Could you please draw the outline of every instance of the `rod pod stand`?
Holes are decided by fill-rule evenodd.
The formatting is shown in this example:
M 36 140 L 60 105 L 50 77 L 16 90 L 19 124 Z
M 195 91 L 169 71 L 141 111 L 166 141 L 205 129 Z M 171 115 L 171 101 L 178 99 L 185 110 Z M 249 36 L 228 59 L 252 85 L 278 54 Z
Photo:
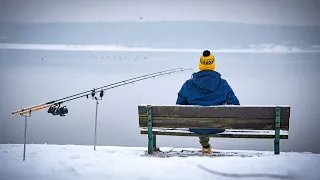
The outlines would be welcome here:
M 95 118 L 95 123 L 94 138 L 94 149 L 96 152 L 97 137 L 97 124 L 98 126 L 97 122 L 98 110 L 99 100 L 102 100 L 103 94 L 103 90 L 102 93 L 100 91 L 100 98 L 98 98 L 95 96 L 91 98 L 94 99 L 96 101 L 96 105 Z
M 31 117 L 31 110 L 30 110 L 28 115 L 24 114 L 21 114 L 19 115 L 24 116 L 25 121 L 24 134 L 24 142 L 23 157 L 23 161 L 25 161 L 26 149 L 27 134 L 27 125 L 28 117 Z

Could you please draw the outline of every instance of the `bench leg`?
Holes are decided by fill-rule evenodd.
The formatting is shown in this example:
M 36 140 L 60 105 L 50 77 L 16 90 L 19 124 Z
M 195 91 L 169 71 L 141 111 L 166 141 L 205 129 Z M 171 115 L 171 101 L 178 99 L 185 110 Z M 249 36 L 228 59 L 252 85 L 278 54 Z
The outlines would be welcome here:
M 153 150 L 154 137 L 152 131 L 152 114 L 151 107 L 149 104 L 147 107 L 147 111 L 148 127 L 148 154 L 152 154 Z
M 276 154 L 280 154 L 280 146 L 279 143 L 280 145 L 279 140 L 278 142 L 275 138 L 274 147 L 274 153 Z
M 153 153 L 154 139 L 152 132 L 151 130 L 151 133 L 148 134 L 148 154 L 152 154 Z
M 275 132 L 274 147 L 274 153 L 276 154 L 280 154 L 280 109 L 278 106 L 276 109 L 276 113 L 275 128 Z
M 156 139 L 156 135 L 153 135 L 153 150 L 156 151 L 157 150 Z

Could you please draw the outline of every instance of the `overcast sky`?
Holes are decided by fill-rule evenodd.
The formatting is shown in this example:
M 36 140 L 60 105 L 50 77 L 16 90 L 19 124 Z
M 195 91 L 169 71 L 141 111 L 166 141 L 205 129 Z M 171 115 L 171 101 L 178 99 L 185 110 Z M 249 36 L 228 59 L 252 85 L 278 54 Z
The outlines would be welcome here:
M 110 21 L 141 21 L 140 17 L 144 18 L 141 20 L 156 21 L 162 20 L 169 21 L 175 20 L 192 21 L 218 21 L 267 24 L 304 25 L 320 25 L 320 0 L 257 0 L 196 0 L 139 0 L 46 0 L 0 0 L 0 22 L 68 22 L 72 21 L 83 22 Z

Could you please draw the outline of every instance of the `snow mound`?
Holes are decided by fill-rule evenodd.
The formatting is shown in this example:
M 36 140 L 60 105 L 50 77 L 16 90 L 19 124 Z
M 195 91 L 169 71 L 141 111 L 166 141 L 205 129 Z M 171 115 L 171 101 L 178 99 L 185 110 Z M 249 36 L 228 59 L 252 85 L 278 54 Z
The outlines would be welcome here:
M 185 180 L 214 179 L 230 180 L 231 179 L 257 179 L 261 180 L 282 179 L 320 180 L 320 154 L 288 152 L 283 152 L 279 155 L 274 155 L 273 152 L 265 151 L 243 151 L 237 150 L 231 151 L 214 149 L 212 155 L 201 155 L 200 149 L 163 147 L 160 151 L 152 155 L 147 155 L 147 147 L 126 147 L 98 146 L 95 152 L 92 146 L 62 145 L 27 145 L 26 157 L 26 161 L 22 161 L 23 149 L 23 145 L 2 144 L 0 147 L 0 180 L 36 180 L 44 179 L 49 180 L 53 179 L 66 180 L 93 180 L 137 179 L 174 180 L 181 179 Z

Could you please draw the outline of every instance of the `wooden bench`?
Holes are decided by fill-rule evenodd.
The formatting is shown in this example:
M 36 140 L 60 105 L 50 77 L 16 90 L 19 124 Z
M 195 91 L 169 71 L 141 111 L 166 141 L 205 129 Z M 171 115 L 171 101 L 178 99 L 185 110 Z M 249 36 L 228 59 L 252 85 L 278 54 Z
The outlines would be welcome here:
M 180 105 L 172 105 L 168 106 L 160 105 L 138 105 L 140 134 L 148 134 L 148 153 L 151 155 L 156 148 L 156 135 L 183 136 L 200 136 L 200 135 L 189 131 L 188 128 L 219 128 L 226 129 L 226 131 L 218 134 L 210 134 L 204 135 L 209 137 L 228 138 L 247 138 L 270 139 L 274 139 L 274 150 L 275 154 L 280 154 L 280 147 L 279 143 L 280 139 L 288 139 L 290 112 L 290 106 L 244 106 L 232 105 L 210 106 L 196 106 L 190 105 L 186 106 Z

